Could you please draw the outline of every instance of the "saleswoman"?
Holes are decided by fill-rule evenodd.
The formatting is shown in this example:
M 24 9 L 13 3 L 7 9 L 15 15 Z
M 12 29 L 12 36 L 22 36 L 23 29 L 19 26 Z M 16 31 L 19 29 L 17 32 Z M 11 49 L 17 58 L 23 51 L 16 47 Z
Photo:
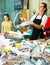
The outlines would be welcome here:
M 43 3 L 40 4 L 39 9 L 39 13 L 34 15 L 31 19 L 30 22 L 33 22 L 32 27 L 33 25 L 33 29 L 32 38 L 30 39 L 34 40 L 40 38 L 44 38 L 43 27 L 44 27 L 47 20 L 47 14 L 46 16 L 47 8 L 47 4 L 43 2 Z
M 4 21 L 2 23 L 2 27 L 1 31 L 2 33 L 12 31 L 10 30 L 14 30 L 13 29 L 12 21 L 10 21 L 10 18 L 8 14 L 4 14 Z

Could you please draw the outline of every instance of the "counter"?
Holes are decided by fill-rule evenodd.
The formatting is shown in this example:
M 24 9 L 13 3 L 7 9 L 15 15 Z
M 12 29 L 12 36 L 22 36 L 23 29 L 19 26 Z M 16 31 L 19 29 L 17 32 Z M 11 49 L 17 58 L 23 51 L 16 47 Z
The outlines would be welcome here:
M 23 65 L 21 64 L 25 65 L 29 65 L 27 64 L 32 65 L 38 65 L 38 62 L 40 58 L 41 65 L 50 65 L 49 61 L 50 63 L 50 39 L 45 40 L 45 39 L 31 40 L 27 39 L 23 39 L 16 37 L 16 34 L 14 40 L 13 38 L 9 39 L 10 38 L 5 38 L 5 36 L 4 35 L 0 35 L 0 58 L 1 62 L 0 60 L 1 65 L 6 65 L 7 62 L 7 65 L 12 65 L 10 64 L 15 65 L 15 64 L 18 65 Z M 42 59 L 43 57 L 43 61 L 42 63 Z M 19 40 L 20 39 L 20 42 Z M 33 60 L 32 61 L 32 59 L 33 59 Z M 10 61 L 11 61 L 11 62 L 10 63 Z M 26 63 L 26 61 L 27 61 L 27 62 Z M 45 62 L 44 63 L 44 61 L 45 61 Z M 40 64 L 39 63 L 39 65 L 40 65 Z

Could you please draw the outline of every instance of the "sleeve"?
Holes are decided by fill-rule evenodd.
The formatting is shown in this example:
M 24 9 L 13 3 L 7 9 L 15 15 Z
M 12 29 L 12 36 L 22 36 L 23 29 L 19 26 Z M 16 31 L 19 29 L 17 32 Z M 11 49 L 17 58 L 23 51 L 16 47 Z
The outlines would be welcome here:
M 36 13 L 30 20 L 30 21 L 34 22 L 33 21 L 37 15 Z
M 41 25 L 45 26 L 46 22 L 47 22 L 47 18 L 48 18 L 45 14 L 42 19 L 42 21 Z

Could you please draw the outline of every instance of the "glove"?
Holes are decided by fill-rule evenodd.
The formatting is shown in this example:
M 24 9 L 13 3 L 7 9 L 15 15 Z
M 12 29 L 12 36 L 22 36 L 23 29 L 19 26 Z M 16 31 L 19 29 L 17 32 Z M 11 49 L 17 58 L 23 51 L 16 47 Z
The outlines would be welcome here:
M 23 27 L 28 25 L 27 22 L 24 22 L 19 25 Z
M 34 23 L 31 21 L 26 22 L 29 24 L 27 25 L 32 25 Z
M 23 27 L 25 26 L 32 25 L 34 23 L 29 21 L 28 22 L 24 22 L 19 25 Z

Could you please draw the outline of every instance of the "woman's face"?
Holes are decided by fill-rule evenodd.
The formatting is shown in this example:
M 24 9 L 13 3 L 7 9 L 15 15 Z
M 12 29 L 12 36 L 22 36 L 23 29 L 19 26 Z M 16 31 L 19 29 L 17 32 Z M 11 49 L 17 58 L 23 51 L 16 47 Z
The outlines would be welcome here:
M 9 19 L 5 14 L 4 19 L 6 21 L 10 20 Z
M 39 12 L 43 12 L 43 14 L 45 10 L 44 5 L 45 4 L 40 4 L 39 8 Z

